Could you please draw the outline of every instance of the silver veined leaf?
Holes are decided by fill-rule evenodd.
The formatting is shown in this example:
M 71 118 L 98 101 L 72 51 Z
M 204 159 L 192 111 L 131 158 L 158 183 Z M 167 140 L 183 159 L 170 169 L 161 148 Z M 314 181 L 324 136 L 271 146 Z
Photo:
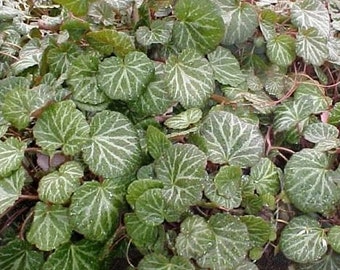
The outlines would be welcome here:
M 143 259 L 139 262 L 138 267 L 139 270 L 178 270 L 182 269 L 189 270 L 194 270 L 195 268 L 193 264 L 189 261 L 189 259 L 179 256 L 175 256 L 170 259 L 161 254 L 155 253 L 151 253 L 143 257 Z
M 0 178 L 0 214 L 4 213 L 9 207 L 13 206 L 15 202 L 19 197 L 21 195 L 21 191 L 24 185 L 25 180 L 26 178 L 24 169 L 20 168 L 19 169 L 8 176 L 3 178 Z
M 324 255 L 321 259 L 315 262 L 304 264 L 298 264 L 297 267 L 298 270 L 336 270 L 340 269 L 340 256 L 338 253 L 329 251 L 329 254 Z
M 137 42 L 144 46 L 148 46 L 155 43 L 164 44 L 169 42 L 171 38 L 172 31 L 173 25 L 173 21 L 155 20 L 151 22 L 150 29 L 148 27 L 144 26 L 139 27 L 136 32 L 135 35 Z
M 202 183 L 205 178 L 206 155 L 195 146 L 190 144 L 180 145 L 182 144 L 177 144 L 165 151 L 161 157 L 156 161 L 154 166 L 156 174 L 156 179 L 161 180 L 164 185 L 163 192 L 164 190 L 164 197 L 167 203 L 173 206 L 174 209 L 178 209 L 178 211 L 183 211 L 191 205 L 196 203 L 201 199 L 203 187 Z
M 172 129 L 184 129 L 188 127 L 192 124 L 196 124 L 202 117 L 202 113 L 201 109 L 197 108 L 191 108 L 167 119 L 164 123 L 165 126 Z
M 98 79 L 99 87 L 104 91 L 106 95 L 112 99 L 128 101 L 135 100 L 142 94 L 142 92 L 153 76 L 154 70 L 154 66 L 151 60 L 142 52 L 131 52 L 126 55 L 124 59 L 116 57 L 107 58 L 99 64 L 99 73 L 97 79 Z
M 55 0 L 54 2 L 62 5 L 68 9 L 76 16 L 82 16 L 87 14 L 89 3 L 94 0 Z
M 150 125 L 147 130 L 146 134 L 147 146 L 148 151 L 153 158 L 157 159 L 161 156 L 164 151 L 171 147 L 172 143 L 171 142 L 166 136 L 165 134 L 155 127 L 154 127 Z
M 255 72 L 249 72 L 249 73 L 246 80 L 248 88 L 252 91 L 256 92 L 260 92 L 263 88 L 263 84 L 260 78 L 253 73 Z
M 340 251 L 340 226 L 336 225 L 332 227 L 331 228 L 328 233 L 327 238 L 328 243 L 330 244 L 333 250 L 339 253 Z
M 101 270 L 100 265 L 98 257 L 102 246 L 100 243 L 87 240 L 82 240 L 79 242 L 74 244 L 70 242 L 63 245 L 59 247 L 49 256 L 42 269 L 45 270 L 63 270 L 67 269 L 78 270 Z
M 138 168 L 141 158 L 141 152 L 139 144 L 139 139 L 136 131 L 134 127 L 127 117 L 120 113 L 111 111 L 103 111 L 93 116 L 90 126 L 90 138 L 83 148 L 83 156 L 85 163 L 89 165 L 90 169 L 94 172 L 105 177 L 110 178 L 119 177 L 131 173 Z
M 98 24 L 102 23 L 105 27 L 114 25 L 116 22 L 116 17 L 115 19 L 116 14 L 113 10 L 111 6 L 105 1 L 97 1 L 90 4 L 88 13 L 87 15 L 92 19 L 94 23 Z
M 32 245 L 25 241 L 19 240 L 18 239 L 10 242 L 0 248 L 0 265 L 1 269 L 6 270 L 18 270 L 25 269 L 30 270 L 41 269 L 41 267 L 44 262 L 44 258 L 43 253 L 38 251 L 34 250 Z
M 238 194 L 232 198 L 228 198 L 218 193 L 215 183 L 212 181 L 205 181 L 204 184 L 204 194 L 209 200 L 211 202 L 219 206 L 221 206 L 228 209 L 232 209 L 235 206 L 239 206 L 242 199 Z
M 134 2 L 133 0 L 103 0 L 107 3 L 113 8 L 120 11 L 128 9 Z M 138 2 L 137 0 L 136 2 Z
M 278 20 L 278 16 L 279 16 L 276 12 L 270 9 L 265 9 L 261 10 L 259 25 L 264 38 L 267 41 L 275 37 L 276 35 L 276 31 L 275 27 Z M 259 2 L 255 3 L 258 4 Z M 277 0 L 273 0 L 275 1 Z
M 19 168 L 24 157 L 24 153 L 27 146 L 25 142 L 20 141 L 14 137 L 11 137 L 4 141 L 0 141 L 0 177 L 3 177 L 8 175 Z
M 339 135 L 339 131 L 335 126 L 325 123 L 320 122 L 318 123 L 314 123 L 307 126 L 303 134 L 306 139 L 311 142 L 316 143 L 329 139 L 336 139 Z
M 181 224 L 181 228 L 179 233 L 176 239 L 176 249 L 179 255 L 184 257 L 197 259 L 202 256 L 205 252 L 211 248 L 215 239 L 213 233 L 208 224 L 203 217 L 195 215 L 186 218 Z
M 215 49 L 222 39 L 225 31 L 225 27 L 219 11 L 218 7 L 209 0 L 181 0 L 176 3 L 174 10 L 175 15 L 178 21 L 175 21 L 173 29 L 173 41 L 177 47 L 181 50 L 188 48 L 194 49 L 204 54 Z
M 292 6 L 291 11 L 291 20 L 294 25 L 300 28 L 304 28 L 304 29 L 313 27 L 317 29 L 320 35 L 327 38 L 330 34 L 330 19 L 329 12 L 324 3 L 318 0 L 300 0 L 295 2 Z
M 329 54 L 327 44 L 327 39 L 324 37 L 319 35 L 319 32 L 314 28 L 310 28 L 308 29 L 300 30 L 296 38 L 296 51 L 297 55 L 303 58 L 305 62 L 316 66 L 321 66 L 327 58 Z
M 287 258 L 295 262 L 300 263 L 308 263 L 316 261 L 322 258 L 320 257 L 325 254 L 327 250 L 327 243 L 325 237 L 325 233 L 318 222 L 312 218 L 308 216 L 300 216 L 292 219 L 289 223 L 284 229 L 281 234 L 280 242 L 280 246 L 282 251 Z
M 267 77 L 265 80 L 264 85 L 266 92 L 270 95 L 272 95 L 279 99 L 280 98 L 290 89 L 290 85 L 291 81 L 287 78 L 285 74 L 281 72 L 274 68 L 273 69 L 267 72 Z
M 298 209 L 304 212 L 313 212 L 326 213 L 335 208 L 336 204 L 340 199 L 340 190 L 336 181 L 333 175 L 333 171 L 329 169 L 330 160 L 330 156 L 324 152 L 320 152 L 314 149 L 303 149 L 303 150 L 294 154 L 287 163 L 285 170 L 285 184 L 284 188 L 289 199 Z
M 208 151 L 207 154 L 208 159 L 214 163 L 233 165 L 244 167 L 250 167 L 258 162 L 260 158 L 264 153 L 264 140 L 258 127 L 243 121 L 233 114 L 228 112 L 221 111 L 219 112 L 210 112 L 200 128 L 200 132 L 206 141 Z
M 272 229 L 270 223 L 269 223 L 260 217 L 251 215 L 245 215 L 240 217 L 241 221 L 246 224 L 249 235 L 250 240 L 252 247 L 261 247 L 265 244 L 270 241 L 270 234 Z
M 245 76 L 241 71 L 239 62 L 231 52 L 231 51 L 223 47 L 218 46 L 214 51 L 208 54 L 208 58 L 212 68 L 214 72 L 214 76 L 215 80 L 216 80 L 222 84 L 227 85 L 236 86 L 240 84 L 245 81 Z
M 288 66 L 294 61 L 296 56 L 295 51 L 295 39 L 288 35 L 278 35 L 268 40 L 267 45 L 267 50 L 266 52 L 271 62 L 280 66 Z
M 259 269 L 256 264 L 251 262 L 246 259 L 241 262 L 236 266 L 235 270 L 259 270 Z
M 174 100 L 179 101 L 185 108 L 202 107 L 213 92 L 215 83 L 214 80 L 213 71 L 207 59 L 203 58 L 203 56 L 194 50 L 190 49 L 187 49 L 177 56 L 173 55 L 169 57 L 165 67 L 165 80 L 169 89 L 170 93 Z
M 117 185 L 111 180 L 105 180 L 101 183 L 95 181 L 87 182 L 75 191 L 72 197 L 70 208 L 70 219 L 74 230 L 84 235 L 88 240 L 102 241 L 106 239 L 115 228 L 118 223 L 119 213 L 118 214 L 117 203 L 119 203 L 121 194 L 117 194 Z
M 280 189 L 280 184 L 279 173 L 278 169 L 275 165 L 270 159 L 266 158 L 261 158 L 261 160 L 251 168 L 250 176 L 250 180 L 253 181 L 256 192 L 260 195 L 270 193 L 268 194 L 276 195 Z
M 214 240 L 212 245 L 203 256 L 197 259 L 198 265 L 203 268 L 220 269 L 233 269 L 245 258 L 250 247 L 250 241 L 246 225 L 240 221 L 237 217 L 227 214 L 218 213 L 214 215 L 209 219 L 208 224 L 214 236 Z
M 33 129 L 33 133 L 36 140 L 37 144 L 41 146 L 43 150 L 51 154 L 57 149 L 61 147 L 63 152 L 67 155 L 73 155 L 80 152 L 81 148 L 88 139 L 88 135 L 90 129 L 84 115 L 78 110 L 73 102 L 69 100 L 51 104 L 41 115 Z
M 39 201 L 34 208 L 34 218 L 31 226 L 27 234 L 27 239 L 30 243 L 35 245 L 41 250 L 45 251 L 49 251 L 54 249 L 70 240 L 72 231 L 69 214 L 69 209 L 64 207 L 60 205 L 48 205 Z
M 40 179 L 39 184 L 38 193 L 41 200 L 47 203 L 50 202 L 56 204 L 62 204 L 67 202 L 71 196 L 71 195 L 77 188 L 80 184 L 80 179 L 83 175 L 83 169 L 79 163 L 74 161 L 70 161 L 65 163 L 60 167 L 58 171 L 53 172 L 46 175 Z

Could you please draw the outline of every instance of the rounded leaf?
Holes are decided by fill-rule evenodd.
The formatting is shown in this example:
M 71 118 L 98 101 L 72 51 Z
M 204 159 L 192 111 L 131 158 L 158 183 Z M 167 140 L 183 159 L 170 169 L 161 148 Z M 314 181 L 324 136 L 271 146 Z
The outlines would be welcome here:
M 340 253 L 340 226 L 336 226 L 338 225 L 331 227 L 330 231 L 328 233 L 327 239 L 329 244 L 330 244 L 333 249 L 334 250 L 339 253 Z
M 183 257 L 177 256 L 175 256 L 170 259 L 161 254 L 153 253 L 147 255 L 143 257 L 143 259 L 139 262 L 138 267 L 139 270 L 180 270 L 184 269 L 189 270 L 194 270 L 195 268 L 190 262 L 189 260 Z
M 155 43 L 164 44 L 169 42 L 171 38 L 172 33 L 173 21 L 155 20 L 151 22 L 150 29 L 146 26 L 142 26 L 138 28 L 135 34 L 137 42 L 144 46 L 148 46 Z
M 321 259 L 315 262 L 304 264 L 298 264 L 297 267 L 298 270 L 336 270 L 340 269 L 340 256 L 338 253 L 334 252 L 329 252 L 329 254 L 324 255 Z
M 249 237 L 252 245 L 252 247 L 260 247 L 270 241 L 270 235 L 272 230 L 270 224 L 260 217 L 250 215 L 240 216 L 241 221 L 246 224 L 249 233 Z
M 288 35 L 277 35 L 269 40 L 267 44 L 267 52 L 266 50 L 267 55 L 271 62 L 280 66 L 288 66 L 294 61 L 296 56 L 295 51 L 295 39 Z
M 148 151 L 150 154 L 154 159 L 158 159 L 166 149 L 170 148 L 172 145 L 171 141 L 167 138 L 165 134 L 155 127 L 150 125 L 147 130 L 146 134 L 147 146 Z
M 321 123 L 315 123 L 308 125 L 304 131 L 304 137 L 309 141 L 314 143 L 318 143 L 325 140 L 330 139 L 336 139 L 339 135 L 339 131 L 335 126 L 325 123 L 319 122 Z
M 188 127 L 192 124 L 194 124 L 198 122 L 202 117 L 202 113 L 201 109 L 197 108 L 191 108 L 172 117 L 167 119 L 164 123 L 165 126 L 172 129 L 184 129 Z

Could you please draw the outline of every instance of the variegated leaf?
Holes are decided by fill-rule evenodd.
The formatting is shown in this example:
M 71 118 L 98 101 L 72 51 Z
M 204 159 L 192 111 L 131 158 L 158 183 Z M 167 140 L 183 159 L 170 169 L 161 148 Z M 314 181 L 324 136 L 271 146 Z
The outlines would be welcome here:
M 267 50 L 266 52 L 271 62 L 280 66 L 288 66 L 294 61 L 296 56 L 295 51 L 295 39 L 288 35 L 277 35 L 269 40 L 267 44 Z
M 142 26 L 138 28 L 135 34 L 137 42 L 143 45 L 144 46 L 148 46 L 155 43 L 164 44 L 169 42 L 171 38 L 172 31 L 173 25 L 173 21 L 156 20 L 151 22 L 150 29 L 146 26 Z
M 336 270 L 340 269 L 340 256 L 338 253 L 334 252 L 329 252 L 329 254 L 325 254 L 321 259 L 315 262 L 304 264 L 298 264 L 297 269 L 300 270 Z
M 194 124 L 198 122 L 202 117 L 202 113 L 201 109 L 197 108 L 191 108 L 172 117 L 167 119 L 164 123 L 165 126 L 172 129 L 184 129 L 188 127 L 192 124 Z
M 325 140 L 332 139 L 336 139 L 339 135 L 339 130 L 334 126 L 326 123 L 318 122 L 320 123 L 315 123 L 308 125 L 304 131 L 304 137 L 309 141 L 314 143 L 318 143 Z
M 183 257 L 177 256 L 175 256 L 170 259 L 165 256 L 161 254 L 156 253 L 152 253 L 143 257 L 143 259 L 139 262 L 138 267 L 139 270 L 180 270 L 178 269 L 194 270 L 195 268 L 193 264 L 187 259 Z
M 8 176 L 12 172 L 18 169 L 19 168 L 24 157 L 24 153 L 26 148 L 27 147 L 25 142 L 20 141 L 14 137 L 11 137 L 4 141 L 0 141 L 0 177 Z

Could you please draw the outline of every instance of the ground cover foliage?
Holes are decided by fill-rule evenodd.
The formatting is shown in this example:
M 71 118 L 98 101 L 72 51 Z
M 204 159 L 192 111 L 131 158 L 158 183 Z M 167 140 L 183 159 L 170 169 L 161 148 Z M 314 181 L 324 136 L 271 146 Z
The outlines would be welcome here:
M 0 12 L 0 269 L 236 269 L 340 269 L 340 203 L 339 134 L 340 114 L 339 91 L 340 71 L 340 6 L 338 1 L 298 0 L 294 2 L 275 0 L 248 1 L 232 0 L 156 0 L 142 1 L 120 0 L 61 0 L 49 1 L 1 0 Z

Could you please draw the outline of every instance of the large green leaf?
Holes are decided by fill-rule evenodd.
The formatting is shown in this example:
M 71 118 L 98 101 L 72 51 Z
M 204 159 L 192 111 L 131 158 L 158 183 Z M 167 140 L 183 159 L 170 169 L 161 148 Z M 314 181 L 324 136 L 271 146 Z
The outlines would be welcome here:
M 10 175 L 4 178 L 0 178 L 0 214 L 1 214 L 14 204 L 21 194 L 21 191 L 24 185 L 25 180 L 26 176 L 25 175 L 25 171 L 21 168 L 14 172 Z
M 147 145 L 148 151 L 153 158 L 157 159 L 161 156 L 164 151 L 171 147 L 172 144 L 170 140 L 167 138 L 165 134 L 155 127 L 151 126 L 149 126 L 146 133 Z
M 245 81 L 245 76 L 241 71 L 239 62 L 231 52 L 231 51 L 223 47 L 219 46 L 214 51 L 208 54 L 208 58 L 214 72 L 214 76 L 215 80 L 216 80 L 222 84 L 227 85 L 236 86 Z
M 55 103 L 48 107 L 41 115 L 33 129 L 33 133 L 37 143 L 39 145 L 46 151 L 51 154 L 57 149 L 61 147 L 63 151 L 66 155 L 72 155 L 78 153 L 85 142 L 87 141 L 90 128 L 86 121 L 85 117 L 81 112 L 77 110 L 75 104 L 71 101 L 63 101 L 61 102 Z
M 267 50 L 266 52 L 271 62 L 280 66 L 288 66 L 294 61 L 296 56 L 295 51 L 295 39 L 288 35 L 277 35 L 269 40 L 267 44 Z
M 287 163 L 285 170 L 285 190 L 291 202 L 299 209 L 304 212 L 315 212 L 326 213 L 334 208 L 340 199 L 340 190 L 333 172 L 330 168 L 331 157 L 325 153 L 317 151 L 313 149 L 303 149 L 303 150 L 293 155 Z
M 217 6 L 213 4 L 210 0 L 178 0 L 175 6 L 175 16 L 179 20 L 175 22 L 173 29 L 173 41 L 177 47 L 181 50 L 188 48 L 192 48 L 204 53 L 211 51 L 220 43 L 223 37 L 225 30 L 224 24 Z
M 39 249 L 44 251 L 48 251 L 52 250 L 56 248 L 60 245 L 69 241 L 71 236 L 72 229 L 70 223 L 69 213 L 69 209 L 64 207 L 60 205 L 48 205 L 38 201 L 34 208 L 34 218 L 31 226 L 27 235 L 27 240 L 31 243 L 36 245 Z
M 141 154 L 137 132 L 128 118 L 118 112 L 108 111 L 102 111 L 94 116 L 90 125 L 90 139 L 83 148 L 83 154 L 84 160 L 89 166 L 92 171 L 107 178 L 112 178 L 131 173 L 138 168 L 141 158 Z
M 247 228 L 252 247 L 260 247 L 269 242 L 271 231 L 271 225 L 263 219 L 260 217 L 250 215 L 240 216 L 241 221 L 247 225 Z
M 323 230 L 318 222 L 312 218 L 308 216 L 300 216 L 292 219 L 282 232 L 280 240 L 280 246 L 282 251 L 287 258 L 295 262 L 302 263 L 308 263 L 316 261 L 320 259 L 322 255 L 326 254 L 327 248 L 327 244 Z
M 152 44 L 157 43 L 164 44 L 169 42 L 171 38 L 173 23 L 172 21 L 156 20 L 151 22 L 150 29 L 146 26 L 142 26 L 138 28 L 135 34 L 137 42 L 143 45 L 144 46 L 148 46 Z
M 11 137 L 4 141 L 0 141 L 0 177 L 3 177 L 8 175 L 19 168 L 23 160 L 26 147 L 27 147 L 25 142 L 20 141 L 14 137 Z
M 46 203 L 50 202 L 56 204 L 62 204 L 67 202 L 71 196 L 71 195 L 77 188 L 80 184 L 80 179 L 83 175 L 83 169 L 79 163 L 74 161 L 71 161 L 64 164 L 60 167 L 58 171 L 53 172 L 41 178 L 39 182 L 39 186 L 38 190 L 39 198 Z
M 97 270 L 101 269 L 98 258 L 102 245 L 88 240 L 83 240 L 75 244 L 69 243 L 65 244 L 56 249 L 55 252 L 50 255 L 47 260 L 43 266 L 42 270 Z
M 77 16 L 82 16 L 87 14 L 89 3 L 93 1 L 94 0 L 54 0 L 55 3 L 61 4 L 72 12 Z
M 118 223 L 119 214 L 118 212 L 117 205 L 121 199 L 120 195 L 117 191 L 117 185 L 111 180 L 106 180 L 101 183 L 95 181 L 87 182 L 75 191 L 72 197 L 70 208 L 71 224 L 76 231 L 84 235 L 87 239 L 99 241 L 103 241 L 107 238 Z
M 257 126 L 247 123 L 231 113 L 222 111 L 210 112 L 208 116 L 200 128 L 200 132 L 206 140 L 208 150 L 207 155 L 209 160 L 215 163 L 224 164 L 235 165 L 243 167 L 250 167 L 258 162 L 264 151 L 264 140 Z
M 0 247 L 0 265 L 1 269 L 6 270 L 20 270 L 24 269 L 31 270 L 41 269 L 41 267 L 44 261 L 43 253 L 35 250 L 33 248 L 30 244 L 24 241 L 18 240 L 14 240 L 9 243 L 5 246 Z
M 143 257 L 143 259 L 139 262 L 138 267 L 139 270 L 190 270 L 194 270 L 195 268 L 188 259 L 179 256 L 175 256 L 170 259 L 161 254 L 156 253 L 152 253 L 147 255 Z
M 334 252 L 329 252 L 329 254 L 324 255 L 321 259 L 315 262 L 304 264 L 298 264 L 297 267 L 298 270 L 336 270 L 340 269 L 340 256 L 338 253 Z
M 139 52 L 131 52 L 126 55 L 124 59 L 115 57 L 106 58 L 99 66 L 99 72 L 98 79 L 99 87 L 112 99 L 116 99 L 128 101 L 135 100 L 141 95 L 143 90 L 149 82 L 153 76 L 154 66 L 150 59 L 143 53 Z
M 187 49 L 177 56 L 173 55 L 169 57 L 165 67 L 165 71 L 166 75 L 165 79 L 171 95 L 175 100 L 180 102 L 185 108 L 198 107 L 202 107 L 210 96 L 214 90 L 214 80 L 213 71 L 207 59 L 203 58 L 202 55 L 191 49 Z
M 211 246 L 204 255 L 197 260 L 198 266 L 205 268 L 210 268 L 214 270 L 221 269 L 234 269 L 246 255 L 250 247 L 249 237 L 246 225 L 241 222 L 238 218 L 227 214 L 222 214 L 220 213 L 213 216 L 209 219 L 208 224 L 214 236 L 214 240 Z
M 173 117 L 167 119 L 164 123 L 165 126 L 172 129 L 184 129 L 188 127 L 192 124 L 194 124 L 198 122 L 202 117 L 202 111 L 198 108 L 192 108 L 178 114 L 173 116 Z

